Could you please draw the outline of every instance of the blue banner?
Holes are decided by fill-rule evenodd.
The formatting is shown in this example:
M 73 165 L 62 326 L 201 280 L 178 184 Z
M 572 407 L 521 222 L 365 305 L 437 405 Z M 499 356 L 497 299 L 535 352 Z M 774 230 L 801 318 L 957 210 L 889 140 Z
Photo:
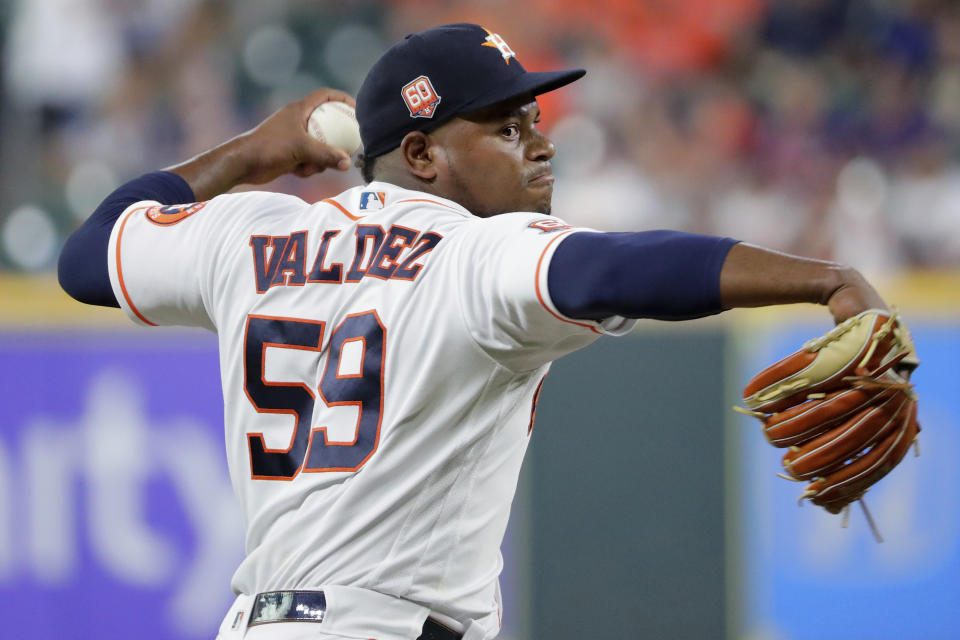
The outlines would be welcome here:
M 0 610 L 0 637 L 36 640 L 102 640 L 136 638 L 140 640 L 211 640 L 234 597 L 228 584 L 243 555 L 243 525 L 228 478 L 223 437 L 223 415 L 216 337 L 206 332 L 154 329 L 115 332 L 0 332 Z M 508 536 L 504 546 L 506 611 L 503 637 L 513 637 L 522 614 L 509 599 L 520 598 L 515 585 L 517 570 Z
M 4 399 L 0 435 L 0 613 L 4 638 L 152 638 L 177 639 L 212 638 L 233 597 L 228 582 L 243 553 L 242 525 L 227 475 L 222 430 L 222 407 L 215 336 L 196 332 L 137 331 L 108 334 L 0 334 L 0 388 Z

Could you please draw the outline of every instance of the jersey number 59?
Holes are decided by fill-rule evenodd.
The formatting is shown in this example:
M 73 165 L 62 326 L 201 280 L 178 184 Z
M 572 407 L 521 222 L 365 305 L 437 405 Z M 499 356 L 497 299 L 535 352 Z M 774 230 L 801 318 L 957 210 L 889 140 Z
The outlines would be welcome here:
M 321 352 L 326 322 L 250 315 L 247 320 L 244 343 L 245 393 L 257 412 L 288 414 L 294 416 L 295 426 L 289 445 L 284 449 L 267 449 L 262 433 L 247 434 L 253 479 L 292 479 L 300 472 L 356 471 L 366 462 L 378 446 L 383 396 L 383 379 L 386 331 L 374 310 L 348 316 L 332 333 L 318 393 L 327 407 L 357 405 L 359 414 L 354 442 L 328 442 L 326 426 L 311 428 L 316 397 L 311 387 L 303 383 L 269 382 L 264 378 L 264 365 L 267 348 L 272 347 Z M 344 343 L 362 340 L 359 374 L 340 374 L 340 362 Z

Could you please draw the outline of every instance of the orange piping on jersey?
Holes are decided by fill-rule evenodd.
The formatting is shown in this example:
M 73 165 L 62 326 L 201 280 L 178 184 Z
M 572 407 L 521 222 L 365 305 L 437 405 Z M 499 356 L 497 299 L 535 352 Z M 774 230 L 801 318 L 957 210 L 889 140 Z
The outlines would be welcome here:
M 407 202 L 426 202 L 439 205 L 453 210 L 462 212 L 461 209 L 452 206 L 435 200 L 427 199 L 406 199 L 398 201 L 397 200 L 397 204 Z
M 361 219 L 361 216 L 356 216 L 347 211 L 344 207 L 334 200 L 329 198 L 327 199 L 323 199 L 322 202 L 330 204 L 334 206 L 338 209 L 345 215 L 352 220 L 356 221 Z
M 150 326 L 158 326 L 150 321 L 143 315 L 139 311 L 132 302 L 124 282 L 121 263 L 121 241 L 125 226 L 132 215 L 136 212 L 149 207 L 140 207 L 129 212 L 121 224 L 117 237 L 115 257 L 118 281 L 125 300 L 130 308 L 137 317 L 146 324 Z
M 592 325 L 575 321 L 562 317 L 549 308 L 542 296 L 540 289 L 540 273 L 543 260 L 547 252 L 554 243 L 572 232 L 567 232 L 555 237 L 544 249 L 538 261 L 535 274 L 535 286 L 538 300 L 543 307 L 545 309 L 556 318 L 564 322 L 591 329 L 594 333 L 603 334 L 598 330 Z
M 534 427 L 536 415 L 537 407 L 542 389 L 547 375 L 545 374 L 536 388 L 532 401 L 530 421 L 528 427 L 527 435 L 530 436 Z

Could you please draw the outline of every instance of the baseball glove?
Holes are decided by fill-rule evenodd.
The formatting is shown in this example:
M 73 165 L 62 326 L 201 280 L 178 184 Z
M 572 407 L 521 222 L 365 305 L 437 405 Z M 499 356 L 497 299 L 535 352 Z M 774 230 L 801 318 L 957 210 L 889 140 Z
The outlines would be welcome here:
M 809 482 L 801 496 L 832 513 L 839 513 L 890 472 L 903 458 L 920 430 L 917 420 L 917 397 L 909 381 L 909 372 L 919 364 L 908 329 L 895 312 L 868 310 L 848 319 L 820 337 L 810 340 L 799 350 L 758 373 L 745 387 L 743 397 L 748 410 L 738 409 L 762 420 L 765 437 L 775 446 L 789 449 L 783 458 L 786 479 Z

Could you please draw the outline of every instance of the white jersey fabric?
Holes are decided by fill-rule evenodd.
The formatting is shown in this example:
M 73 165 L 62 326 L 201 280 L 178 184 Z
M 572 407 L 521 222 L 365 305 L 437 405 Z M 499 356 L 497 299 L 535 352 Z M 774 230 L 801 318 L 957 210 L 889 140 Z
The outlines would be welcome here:
M 550 259 L 561 239 L 578 230 L 542 213 L 512 213 L 481 220 L 453 201 L 375 181 L 312 205 L 292 196 L 259 192 L 222 195 L 203 203 L 171 207 L 143 201 L 128 208 L 115 224 L 109 247 L 110 280 L 125 313 L 140 324 L 204 326 L 218 333 L 229 471 L 246 525 L 246 555 L 231 584 L 238 595 L 285 589 L 318 589 L 331 584 L 362 588 L 408 600 L 461 622 L 479 621 L 495 635 L 499 617 L 498 578 L 502 565 L 499 549 L 531 428 L 536 395 L 551 361 L 606 334 L 626 334 L 634 321 L 613 317 L 602 323 L 565 318 L 553 305 L 546 284 Z

